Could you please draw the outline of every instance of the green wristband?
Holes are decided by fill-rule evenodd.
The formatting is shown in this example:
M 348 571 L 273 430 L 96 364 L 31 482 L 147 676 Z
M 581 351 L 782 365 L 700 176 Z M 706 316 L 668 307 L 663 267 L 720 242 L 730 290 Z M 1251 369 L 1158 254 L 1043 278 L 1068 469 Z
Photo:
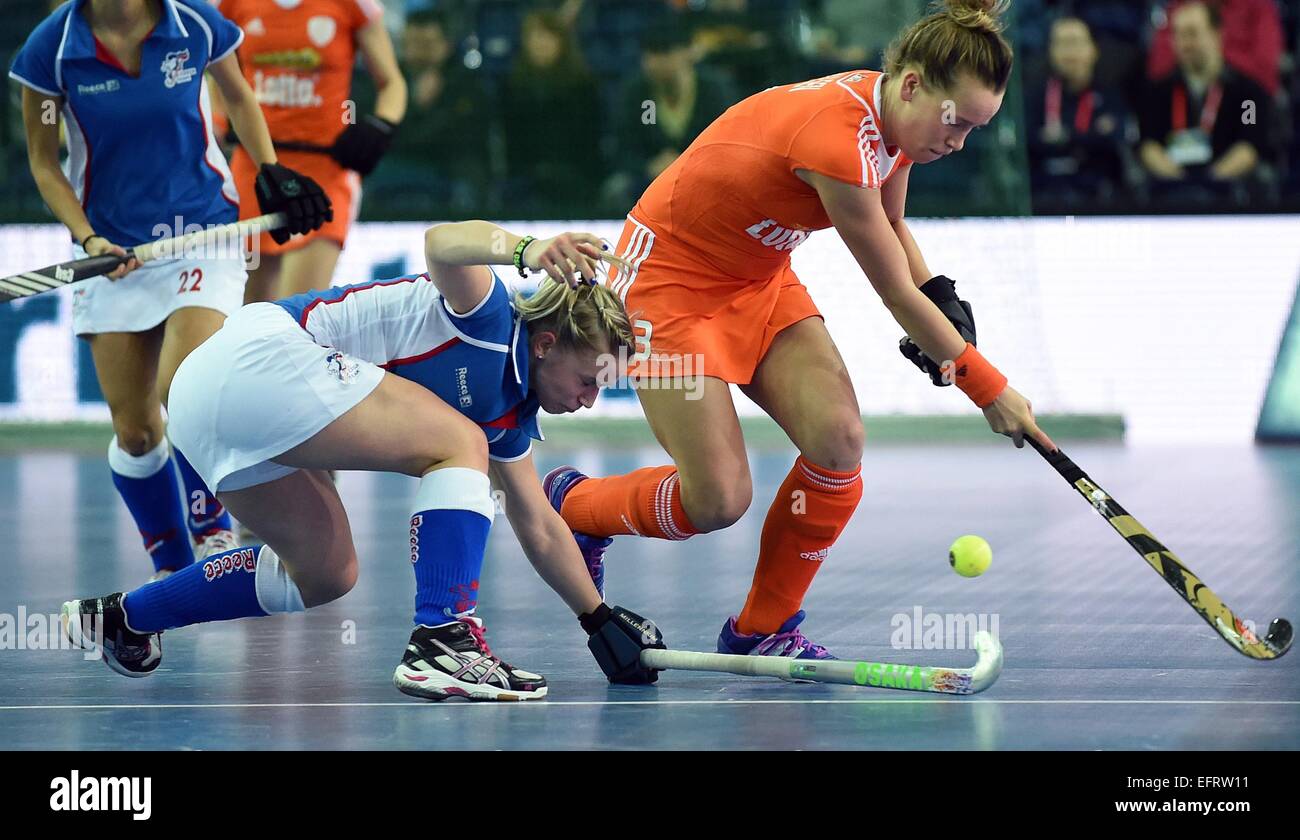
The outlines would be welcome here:
M 527 246 L 537 239 L 532 236 L 525 236 L 516 246 L 513 253 L 513 263 L 521 277 L 527 277 L 527 271 L 522 263 L 523 254 Z

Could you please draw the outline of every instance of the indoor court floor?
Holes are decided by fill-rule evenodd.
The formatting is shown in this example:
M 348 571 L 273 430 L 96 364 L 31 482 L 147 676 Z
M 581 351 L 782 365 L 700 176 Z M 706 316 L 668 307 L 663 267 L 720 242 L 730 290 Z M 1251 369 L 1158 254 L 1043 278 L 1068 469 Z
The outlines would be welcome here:
M 99 454 L 53 451 L 0 454 L 0 614 L 9 616 L 10 635 L 0 634 L 0 749 L 391 749 L 872 749 L 1300 749 L 1300 655 L 1257 663 L 1229 648 L 1037 454 L 1004 441 L 955 445 L 871 445 L 864 460 L 865 496 L 855 518 L 824 564 L 806 602 L 805 632 L 843 658 L 969 667 L 976 658 L 967 638 L 944 639 L 949 649 L 920 649 L 926 619 L 990 627 L 1004 646 L 1005 670 L 989 691 L 970 697 L 785 682 L 709 673 L 665 672 L 653 687 L 610 687 L 598 670 L 576 621 L 530 568 L 503 516 L 493 529 L 478 602 L 492 648 L 508 662 L 545 674 L 551 689 L 546 700 L 516 704 L 426 703 L 399 694 L 389 682 L 410 632 L 414 580 L 404 551 L 411 478 L 349 472 L 339 477 L 361 560 L 361 579 L 350 595 L 308 614 L 168 630 L 160 669 L 147 679 L 128 680 L 73 649 L 51 649 L 46 627 L 65 599 L 133 588 L 153 571 Z M 1276 616 L 1300 616 L 1300 448 L 1141 447 L 1064 441 L 1066 452 L 1236 610 L 1264 627 Z M 620 537 L 608 554 L 607 599 L 655 620 L 671 648 L 711 651 L 722 621 L 744 603 L 765 510 L 793 460 L 792 449 L 753 452 L 755 504 L 735 527 L 678 544 Z M 597 476 L 664 461 L 659 449 L 575 449 L 543 443 L 535 451 L 539 470 L 570 462 Z M 961 534 L 980 534 L 994 547 L 993 566 L 979 578 L 961 579 L 947 565 L 947 547 Z M 25 615 L 26 635 L 11 632 Z

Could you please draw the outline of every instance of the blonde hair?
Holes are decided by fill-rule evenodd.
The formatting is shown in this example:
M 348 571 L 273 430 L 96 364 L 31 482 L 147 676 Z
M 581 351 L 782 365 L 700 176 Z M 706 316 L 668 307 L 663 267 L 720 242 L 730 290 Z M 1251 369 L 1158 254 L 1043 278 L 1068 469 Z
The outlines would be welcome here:
M 548 276 L 543 279 L 534 293 L 526 297 L 519 293 L 514 296 L 513 306 L 533 332 L 546 331 L 554 333 L 559 348 L 580 351 L 590 350 L 617 354 L 620 348 L 633 348 L 633 338 L 630 320 L 619 298 L 604 285 L 582 285 L 575 289 L 555 281 Z
M 1005 90 L 1011 71 L 1013 56 L 1011 47 L 1001 33 L 1004 27 L 1001 17 L 1009 7 L 1009 0 L 944 0 L 932 4 L 933 12 L 909 28 L 890 45 L 885 54 L 885 70 L 891 76 L 899 76 L 908 65 L 919 66 L 925 83 L 940 90 L 950 91 L 961 71 L 970 73 L 982 84 L 998 93 Z

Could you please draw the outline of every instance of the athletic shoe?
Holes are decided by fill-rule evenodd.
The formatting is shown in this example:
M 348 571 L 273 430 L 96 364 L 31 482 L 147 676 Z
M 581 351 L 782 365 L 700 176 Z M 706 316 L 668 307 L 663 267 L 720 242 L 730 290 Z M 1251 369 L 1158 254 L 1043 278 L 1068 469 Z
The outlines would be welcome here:
M 424 699 L 441 700 L 451 697 L 462 697 L 472 700 L 516 701 L 542 698 L 548 693 L 545 677 L 511 667 L 493 654 L 485 640 L 483 621 L 471 616 L 432 627 L 421 624 L 415 628 L 401 663 L 394 672 L 394 685 L 403 693 Z
M 122 606 L 123 593 L 115 593 L 104 597 L 69 601 L 62 604 L 61 623 L 65 637 L 76 647 L 83 649 L 99 649 L 106 664 L 115 671 L 129 677 L 146 677 L 157 668 L 161 659 L 161 633 L 137 633 L 129 628 L 125 612 Z
M 730 617 L 724 625 L 718 639 L 717 652 L 727 654 L 765 656 L 778 656 L 805 659 L 836 659 L 823 646 L 812 643 L 796 628 L 805 619 L 805 611 L 799 610 L 773 634 L 740 634 L 736 627 L 736 616 Z
M 196 562 L 200 562 L 209 557 L 227 552 L 248 544 L 237 542 L 235 534 L 231 530 L 225 529 L 214 529 L 201 535 L 195 548 L 195 556 Z

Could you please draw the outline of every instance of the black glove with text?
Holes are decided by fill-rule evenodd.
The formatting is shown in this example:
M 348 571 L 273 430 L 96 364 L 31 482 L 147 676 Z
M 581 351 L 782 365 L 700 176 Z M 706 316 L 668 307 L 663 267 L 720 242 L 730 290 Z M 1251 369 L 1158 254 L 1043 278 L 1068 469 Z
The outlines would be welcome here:
M 972 309 L 969 302 L 959 299 L 955 290 L 955 282 L 946 276 L 940 275 L 931 279 L 920 287 L 920 291 L 934 303 L 960 333 L 963 339 L 973 345 L 977 345 L 975 324 Z M 929 375 L 933 384 L 940 387 L 952 384 L 943 374 L 938 363 L 928 357 L 909 337 L 905 336 L 899 341 L 900 352 L 908 359 Z
M 588 646 L 600 667 L 612 684 L 648 684 L 657 681 L 658 670 L 644 668 L 640 662 L 641 651 L 648 649 L 665 649 L 662 635 L 653 622 L 619 606 L 611 608 L 603 603 L 592 612 L 579 616 L 580 623 L 589 636 Z
M 288 220 L 286 226 L 268 232 L 277 244 L 285 244 L 293 234 L 307 233 L 317 229 L 334 218 L 330 199 L 316 181 L 289 168 L 276 164 L 262 164 L 255 180 L 255 191 L 258 203 L 263 213 L 285 213 Z

